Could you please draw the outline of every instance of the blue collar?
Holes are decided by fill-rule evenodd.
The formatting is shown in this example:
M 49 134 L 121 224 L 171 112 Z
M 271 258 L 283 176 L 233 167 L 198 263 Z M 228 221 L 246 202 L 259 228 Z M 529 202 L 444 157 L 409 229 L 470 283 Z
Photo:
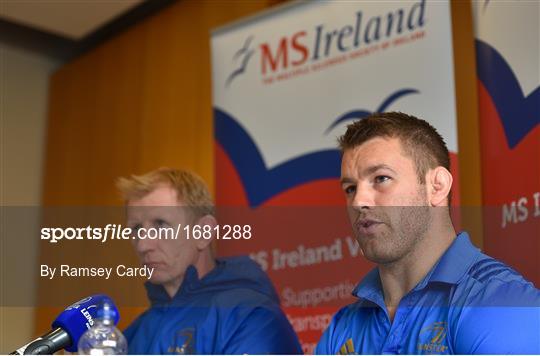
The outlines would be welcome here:
M 478 258 L 481 253 L 479 249 L 474 246 L 471 242 L 469 236 L 466 232 L 460 232 L 457 236 L 429 274 L 430 278 L 425 282 L 442 282 L 450 284 L 458 284 L 462 277 L 467 273 Z
M 439 260 L 425 277 L 413 290 L 418 290 L 424 288 L 429 282 L 440 282 L 452 284 L 457 284 L 466 273 L 467 273 L 479 256 L 480 252 L 471 242 L 467 232 L 460 232 Z M 378 268 L 373 268 L 356 287 L 353 291 L 354 296 L 371 301 L 383 307 L 384 303 L 382 288 Z
M 147 295 L 153 306 L 162 306 L 169 303 L 180 300 L 185 293 L 189 289 L 194 289 L 200 282 L 196 268 L 192 264 L 186 270 L 183 281 L 176 294 L 171 298 L 168 294 L 163 286 L 158 284 L 154 284 L 149 282 L 145 282 L 145 286 L 147 293 Z
M 378 268 L 374 268 L 369 272 L 355 288 L 352 293 L 356 297 L 370 301 L 378 305 L 385 310 L 384 295 L 383 297 L 382 285 L 380 279 L 379 272 Z

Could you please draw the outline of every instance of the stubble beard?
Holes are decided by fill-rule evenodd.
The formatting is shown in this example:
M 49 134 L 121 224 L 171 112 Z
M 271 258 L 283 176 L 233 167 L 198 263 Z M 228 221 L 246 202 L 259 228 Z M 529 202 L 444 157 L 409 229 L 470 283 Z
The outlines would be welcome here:
M 427 204 L 427 199 L 424 195 L 419 195 L 415 202 L 411 202 L 416 206 L 377 207 L 376 212 L 372 217 L 383 222 L 378 228 L 378 232 L 372 236 L 367 237 L 361 236 L 355 231 L 357 240 L 364 255 L 367 259 L 377 264 L 386 265 L 394 264 L 404 259 L 419 247 L 431 225 L 431 209 Z

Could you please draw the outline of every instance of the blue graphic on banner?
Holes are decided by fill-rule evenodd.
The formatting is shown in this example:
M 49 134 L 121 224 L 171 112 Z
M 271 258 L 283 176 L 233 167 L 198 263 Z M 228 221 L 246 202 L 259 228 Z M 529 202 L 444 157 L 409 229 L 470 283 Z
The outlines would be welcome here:
M 342 115 L 335 120 L 328 128 L 325 132 L 326 135 L 337 126 L 342 123 L 350 120 L 354 120 L 361 119 L 370 115 L 373 113 L 378 113 L 385 112 L 388 107 L 398 99 L 406 95 L 421 93 L 415 89 L 402 89 L 393 93 L 382 102 L 377 109 L 373 112 L 368 111 L 363 109 L 350 111 Z
M 215 138 L 225 151 L 237 170 L 245 190 L 250 206 L 255 207 L 259 206 L 272 197 L 286 190 L 308 182 L 323 179 L 340 178 L 341 155 L 339 149 L 329 149 L 306 154 L 289 160 L 270 169 L 266 167 L 259 149 L 246 130 L 232 117 L 220 109 L 214 108 Z
M 525 97 L 521 89 L 518 81 L 513 71 L 502 55 L 494 48 L 487 43 L 480 40 L 476 39 L 477 67 L 477 74 L 479 79 L 486 88 L 492 98 L 502 122 L 507 142 L 509 147 L 513 148 L 530 132 L 540 123 L 540 86 L 535 89 L 529 96 Z
M 227 87 L 231 84 L 234 79 L 245 72 L 248 64 L 251 58 L 255 52 L 255 50 L 249 48 L 252 40 L 253 40 L 253 36 L 249 36 L 246 40 L 242 48 L 235 53 L 233 57 L 233 61 L 238 61 L 238 58 L 241 57 L 240 66 L 234 70 L 227 78 L 225 86 Z

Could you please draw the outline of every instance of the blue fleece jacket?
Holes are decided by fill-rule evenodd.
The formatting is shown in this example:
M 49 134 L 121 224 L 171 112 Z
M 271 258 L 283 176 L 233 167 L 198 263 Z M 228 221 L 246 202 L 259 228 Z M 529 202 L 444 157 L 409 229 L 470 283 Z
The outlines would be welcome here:
M 279 299 L 268 277 L 257 264 L 247 257 L 234 257 L 236 258 L 219 259 L 215 268 L 200 280 L 195 269 L 192 265 L 186 271 L 183 282 L 175 296 L 171 299 L 162 286 L 146 283 L 147 292 L 152 306 L 125 330 L 130 354 L 296 354 L 302 352 L 296 335 L 279 305 Z

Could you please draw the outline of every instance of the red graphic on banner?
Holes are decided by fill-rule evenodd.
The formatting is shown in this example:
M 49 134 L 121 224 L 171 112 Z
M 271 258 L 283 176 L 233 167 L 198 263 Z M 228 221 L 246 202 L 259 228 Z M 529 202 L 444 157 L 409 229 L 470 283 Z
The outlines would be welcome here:
M 482 83 L 478 80 L 480 116 L 480 127 L 483 181 L 484 219 L 484 249 L 486 253 L 503 261 L 533 282 L 536 286 L 540 285 L 540 127 L 536 125 L 512 150 L 508 146 L 501 120 L 491 97 Z

